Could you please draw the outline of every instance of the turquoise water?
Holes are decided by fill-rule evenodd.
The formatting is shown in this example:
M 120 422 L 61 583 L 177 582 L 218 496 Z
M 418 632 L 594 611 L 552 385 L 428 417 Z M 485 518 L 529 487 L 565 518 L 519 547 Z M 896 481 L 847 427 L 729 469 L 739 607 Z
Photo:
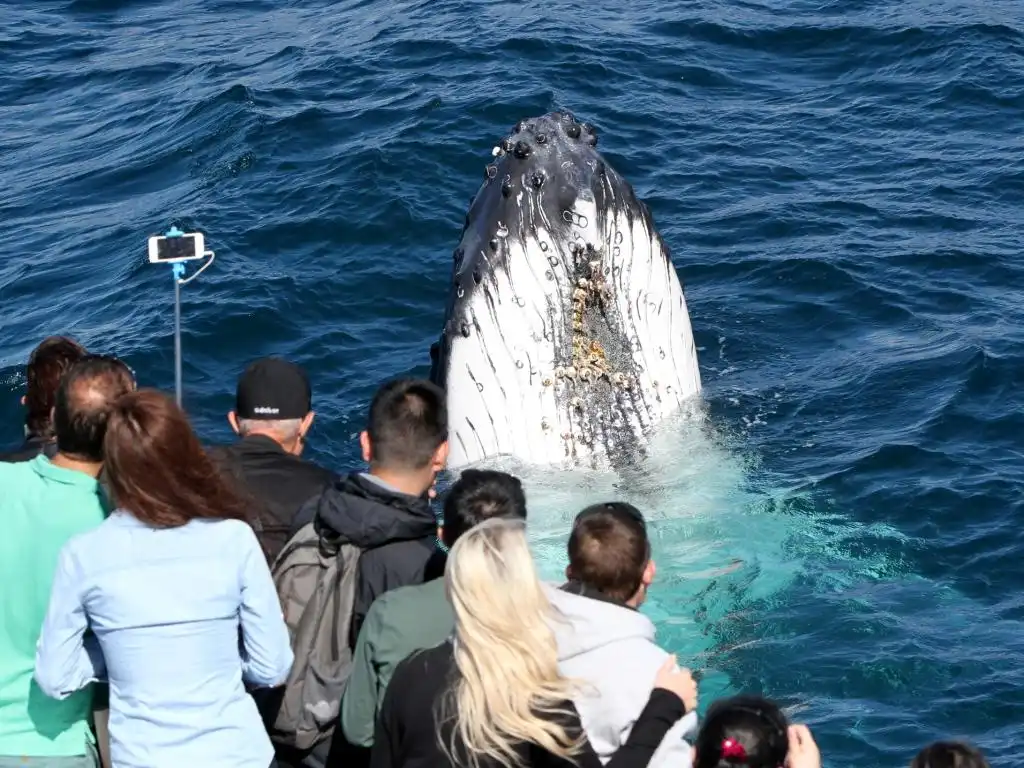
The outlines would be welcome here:
M 318 414 L 310 453 L 340 470 L 357 465 L 357 434 L 372 390 L 386 375 L 426 373 L 448 286 L 451 254 L 492 145 L 520 118 L 562 106 L 599 126 L 603 151 L 649 204 L 686 287 L 706 391 L 703 417 L 667 427 L 653 465 L 639 477 L 528 474 L 532 535 L 545 576 L 559 575 L 567 523 L 580 506 L 611 494 L 633 499 L 654 519 L 658 583 L 646 608 L 667 644 L 702 674 L 704 704 L 719 693 L 748 689 L 772 695 L 812 725 L 831 766 L 904 766 L 918 746 L 941 735 L 969 736 L 1007 767 L 1024 745 L 1024 593 L 1022 589 L 1022 284 L 1024 10 L 1017 1 L 801 0 L 586 5 L 568 0 L 370 2 L 43 0 L 0 7 L 0 438 L 13 444 L 20 436 L 21 364 L 41 335 L 62 332 L 127 358 L 145 384 L 173 386 L 170 275 L 145 263 L 145 237 L 173 225 L 202 228 L 218 256 L 214 266 L 184 293 L 185 402 L 204 438 L 226 440 L 234 381 L 247 360 L 268 352 L 293 357 L 310 369 Z

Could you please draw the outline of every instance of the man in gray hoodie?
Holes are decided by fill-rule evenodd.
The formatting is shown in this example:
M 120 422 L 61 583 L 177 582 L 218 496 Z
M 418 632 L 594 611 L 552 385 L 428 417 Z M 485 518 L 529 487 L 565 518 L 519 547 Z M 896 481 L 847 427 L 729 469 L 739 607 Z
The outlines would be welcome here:
M 568 582 L 560 588 L 550 588 L 549 595 L 562 618 L 554 623 L 561 673 L 586 683 L 574 700 L 589 740 L 604 764 L 627 739 L 650 694 L 650 681 L 670 654 L 656 645 L 654 623 L 638 611 L 656 574 L 644 518 L 637 508 L 622 502 L 597 504 L 583 510 L 575 519 L 568 546 L 570 562 L 566 574 Z M 688 768 L 692 765 L 691 748 L 683 736 L 696 730 L 697 718 L 695 707 L 687 706 L 689 713 L 671 728 L 649 764 L 649 768 Z

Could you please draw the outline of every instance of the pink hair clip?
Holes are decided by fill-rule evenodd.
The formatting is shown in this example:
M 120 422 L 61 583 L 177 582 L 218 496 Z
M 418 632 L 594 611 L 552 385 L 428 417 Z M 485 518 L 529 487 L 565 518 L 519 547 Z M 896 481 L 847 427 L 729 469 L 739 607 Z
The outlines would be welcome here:
M 722 742 L 721 751 L 722 758 L 741 762 L 746 760 L 747 754 L 744 745 L 735 739 L 727 738 Z

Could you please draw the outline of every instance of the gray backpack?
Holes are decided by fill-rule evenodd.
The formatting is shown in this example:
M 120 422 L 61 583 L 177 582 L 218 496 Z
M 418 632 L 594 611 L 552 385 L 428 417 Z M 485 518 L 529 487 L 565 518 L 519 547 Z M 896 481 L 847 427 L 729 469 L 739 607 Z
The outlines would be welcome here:
M 301 750 L 309 750 L 330 738 L 339 720 L 340 704 L 351 672 L 352 654 L 348 641 L 351 622 L 360 549 L 322 529 L 315 518 L 291 538 L 279 554 L 271 569 L 289 631 L 294 652 L 294 662 L 281 695 L 281 703 L 270 729 L 271 740 Z

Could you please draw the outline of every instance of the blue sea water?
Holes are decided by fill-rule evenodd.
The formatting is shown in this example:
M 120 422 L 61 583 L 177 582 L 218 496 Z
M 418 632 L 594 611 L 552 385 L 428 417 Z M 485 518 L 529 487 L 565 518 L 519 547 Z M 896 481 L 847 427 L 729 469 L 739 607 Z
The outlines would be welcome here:
M 775 696 L 814 729 L 829 766 L 900 766 L 932 738 L 961 735 L 980 743 L 997 766 L 1011 766 L 1024 746 L 1023 396 L 1024 176 L 1024 7 L 1016 0 L 695 0 L 689 3 L 459 0 L 37 0 L 0 5 L 0 439 L 19 442 L 24 359 L 42 335 L 61 332 L 126 358 L 146 385 L 173 387 L 171 275 L 145 263 L 145 238 L 172 225 L 204 230 L 218 260 L 184 295 L 185 403 L 205 439 L 226 441 L 234 381 L 246 361 L 270 352 L 299 360 L 313 375 L 317 418 L 310 454 L 340 470 L 357 465 L 357 432 L 375 385 L 385 376 L 428 371 L 428 346 L 439 329 L 461 220 L 495 142 L 520 118 L 566 107 L 601 129 L 601 148 L 649 204 L 685 285 L 700 356 L 708 418 L 670 432 L 646 477 L 635 482 L 528 472 L 533 536 L 544 573 L 558 575 L 568 520 L 581 505 L 610 493 L 635 498 L 652 515 L 659 579 L 647 607 L 665 641 L 703 676 L 703 701 L 740 689 Z

